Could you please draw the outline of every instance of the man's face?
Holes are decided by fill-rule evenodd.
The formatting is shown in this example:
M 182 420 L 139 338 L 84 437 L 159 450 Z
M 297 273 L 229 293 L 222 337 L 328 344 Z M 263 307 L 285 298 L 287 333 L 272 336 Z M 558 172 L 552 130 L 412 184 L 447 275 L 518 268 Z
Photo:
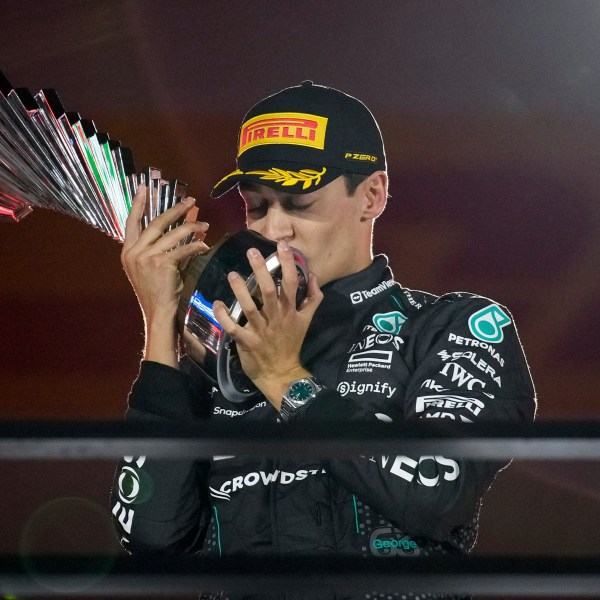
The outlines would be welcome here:
M 258 184 L 240 184 L 240 192 L 246 204 L 247 227 L 274 241 L 286 241 L 306 255 L 310 270 L 316 274 L 320 285 L 365 268 L 370 262 L 370 230 L 362 217 L 361 185 L 354 196 L 348 196 L 344 178 L 340 177 L 322 188 L 308 194 L 291 194 Z

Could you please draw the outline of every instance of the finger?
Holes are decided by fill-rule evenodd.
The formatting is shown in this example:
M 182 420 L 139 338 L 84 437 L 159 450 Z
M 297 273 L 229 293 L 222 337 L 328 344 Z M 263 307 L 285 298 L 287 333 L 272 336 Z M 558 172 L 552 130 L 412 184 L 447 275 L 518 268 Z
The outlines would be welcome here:
M 207 231 L 210 226 L 208 222 L 202 222 L 204 226 L 200 231 L 194 232 L 194 238 L 196 239 L 203 240 L 206 235 Z M 197 221 L 197 219 L 199 208 L 194 206 L 186 215 L 186 222 L 191 221 Z
M 141 220 L 144 214 L 146 202 L 146 188 L 142 183 L 138 188 L 133 198 L 131 209 L 126 220 L 125 235 L 123 246 L 123 250 L 130 248 L 139 239 L 142 229 L 141 224 Z
M 261 253 L 255 248 L 250 248 L 247 253 L 248 260 L 251 266 L 261 293 L 263 307 L 268 319 L 268 314 L 274 310 L 277 300 L 277 289 L 272 277 L 266 266 L 265 260 Z
M 195 241 L 188 244 L 186 244 L 175 249 L 168 253 L 168 257 L 177 263 L 188 257 L 208 252 L 210 249 L 208 245 L 201 241 Z
M 227 308 L 223 302 L 217 300 L 213 304 L 213 312 L 216 319 L 223 329 L 223 331 L 229 335 L 233 339 L 237 341 L 238 334 L 241 332 L 242 328 L 236 324 L 230 316 Z
M 311 319 L 323 299 L 324 295 L 318 284 L 317 276 L 311 271 L 308 276 L 307 297 L 303 300 L 300 311 Z
M 238 301 L 243 312 L 248 322 L 254 325 L 258 324 L 262 319 L 260 312 L 257 307 L 248 290 L 244 280 L 237 272 L 230 272 L 227 277 L 231 288 L 235 296 Z
M 202 222 L 191 221 L 177 227 L 176 227 L 159 238 L 154 244 L 153 249 L 159 252 L 168 252 L 177 246 L 180 241 L 185 239 L 192 233 L 203 239 L 205 234 L 208 229 L 208 223 Z
M 282 275 L 282 289 L 280 293 L 280 299 L 295 309 L 296 305 L 296 295 L 298 284 L 298 275 L 292 250 L 287 242 L 283 241 L 278 243 L 278 254 L 281 265 Z
M 163 234 L 168 227 L 186 215 L 189 210 L 194 206 L 195 200 L 190 196 L 153 219 L 143 233 L 145 245 L 150 245 L 157 241 Z M 174 230 L 179 228 L 174 228 Z

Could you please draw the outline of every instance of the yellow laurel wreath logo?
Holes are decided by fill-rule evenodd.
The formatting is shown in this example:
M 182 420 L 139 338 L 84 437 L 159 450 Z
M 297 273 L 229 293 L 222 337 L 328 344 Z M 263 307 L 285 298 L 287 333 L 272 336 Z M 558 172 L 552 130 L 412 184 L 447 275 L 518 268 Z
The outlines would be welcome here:
M 258 170 L 252 171 L 247 171 L 246 174 L 253 175 L 259 175 L 260 179 L 273 181 L 279 183 L 283 186 L 292 186 L 302 182 L 302 189 L 306 189 L 313 185 L 318 185 L 326 170 L 325 166 L 320 172 L 312 169 L 302 169 L 298 171 L 285 170 L 277 168 L 272 168 L 267 171 Z

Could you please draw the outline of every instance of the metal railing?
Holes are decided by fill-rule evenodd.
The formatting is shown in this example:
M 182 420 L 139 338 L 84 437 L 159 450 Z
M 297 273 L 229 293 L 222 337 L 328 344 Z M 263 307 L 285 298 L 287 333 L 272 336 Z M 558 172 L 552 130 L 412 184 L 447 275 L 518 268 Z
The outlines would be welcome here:
M 226 586 L 228 592 L 282 593 L 291 589 L 300 589 L 310 598 L 311 591 L 362 594 L 375 590 L 398 589 L 425 590 L 430 593 L 474 594 L 486 596 L 557 597 L 563 596 L 600 597 L 600 557 L 487 558 L 443 557 L 393 560 L 306 556 L 290 558 L 211 559 L 199 556 L 170 559 L 107 557 L 71 557 L 50 556 L 29 558 L 25 563 L 19 556 L 0 556 L 0 591 L 5 595 L 27 595 L 37 597 L 64 596 L 65 592 L 98 597 L 124 596 L 143 597 L 190 594 L 209 589 L 218 590 Z M 534 460 L 597 460 L 600 456 L 600 422 L 558 422 L 527 424 L 504 423 L 451 424 L 424 421 L 408 424 L 364 423 L 345 425 L 343 432 L 324 423 L 310 428 L 253 424 L 252 431 L 231 425 L 219 428 L 212 423 L 154 426 L 151 434 L 139 423 L 85 422 L 0 422 L 0 460 L 80 460 L 115 459 L 125 455 L 144 455 L 156 458 L 209 457 L 214 455 L 293 456 L 309 455 L 323 457 L 350 457 L 359 454 L 444 454 L 452 457 L 505 461 L 511 458 Z M 109 567 L 99 575 L 94 569 L 101 563 Z
M 248 456 L 305 456 L 309 447 L 311 457 L 351 457 L 360 454 L 447 454 L 454 457 L 493 460 L 523 459 L 564 460 L 600 460 L 600 422 L 559 422 L 524 424 L 508 422 L 483 422 L 475 424 L 453 423 L 451 427 L 441 422 L 419 421 L 408 424 L 368 423 L 348 423 L 342 428 L 335 424 L 321 424 L 309 427 L 285 427 L 274 424 L 253 423 L 251 431 L 238 425 L 216 426 L 212 424 L 153 424 L 149 434 L 147 425 L 137 423 L 105 422 L 27 422 L 17 421 L 0 423 L 0 460 L 44 460 L 69 459 L 84 460 L 118 458 L 124 455 L 144 455 L 155 458 L 209 457 L 221 454 L 232 454 Z

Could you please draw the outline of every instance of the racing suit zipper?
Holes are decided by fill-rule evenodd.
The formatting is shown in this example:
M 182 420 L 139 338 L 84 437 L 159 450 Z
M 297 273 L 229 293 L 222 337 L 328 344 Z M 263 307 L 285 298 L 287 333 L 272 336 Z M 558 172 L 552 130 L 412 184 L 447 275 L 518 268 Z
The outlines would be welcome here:
M 355 531 L 358 535 L 360 533 L 358 512 L 356 496 L 354 494 L 352 495 L 354 512 L 355 527 Z
M 321 512 L 321 510 L 319 504 L 315 504 L 315 506 L 312 512 L 313 517 L 317 526 L 320 527 L 322 523 Z
M 273 552 L 277 554 L 281 552 L 281 543 L 279 537 L 278 517 L 277 510 L 277 497 L 278 477 L 270 487 L 270 507 L 271 529 Z M 273 460 L 273 473 L 277 470 L 281 471 L 280 464 L 280 459 Z

